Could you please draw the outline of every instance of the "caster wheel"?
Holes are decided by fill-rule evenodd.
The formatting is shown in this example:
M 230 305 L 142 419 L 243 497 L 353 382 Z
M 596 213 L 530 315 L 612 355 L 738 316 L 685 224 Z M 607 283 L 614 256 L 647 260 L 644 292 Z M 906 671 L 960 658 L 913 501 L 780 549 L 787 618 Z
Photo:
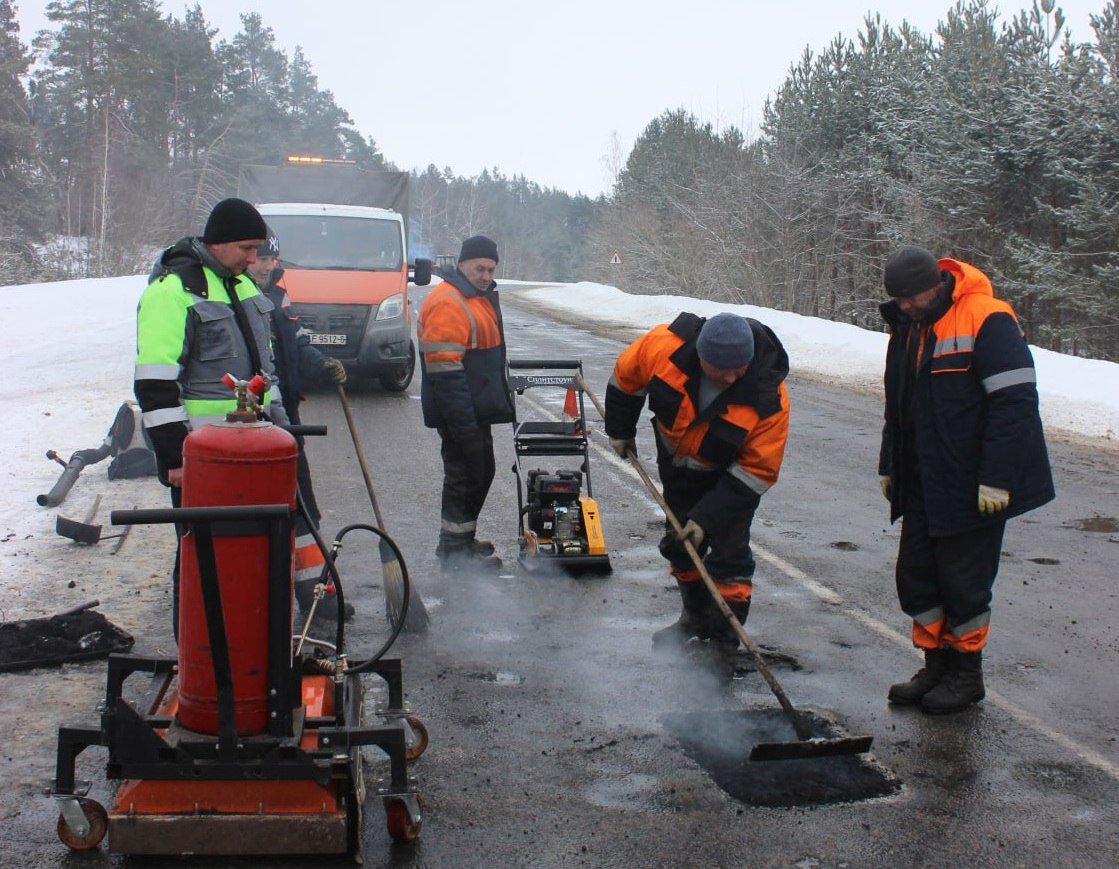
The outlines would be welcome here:
M 86 835 L 80 837 L 73 832 L 62 815 L 58 817 L 57 830 L 59 838 L 69 849 L 76 851 L 87 851 L 96 848 L 102 840 L 107 832 L 108 819 L 106 809 L 96 800 L 81 798 L 79 804 L 89 823 L 89 829 Z
M 418 718 L 414 716 L 408 716 L 407 721 L 413 732 L 415 738 L 413 742 L 407 746 L 405 754 L 405 759 L 410 762 L 420 757 L 429 745 L 429 735 L 425 724 Z
M 422 818 L 414 821 L 404 800 L 398 799 L 389 799 L 385 804 L 387 830 L 394 841 L 402 843 L 412 843 L 419 837 L 422 826 Z M 421 813 L 423 809 L 423 800 L 418 800 Z

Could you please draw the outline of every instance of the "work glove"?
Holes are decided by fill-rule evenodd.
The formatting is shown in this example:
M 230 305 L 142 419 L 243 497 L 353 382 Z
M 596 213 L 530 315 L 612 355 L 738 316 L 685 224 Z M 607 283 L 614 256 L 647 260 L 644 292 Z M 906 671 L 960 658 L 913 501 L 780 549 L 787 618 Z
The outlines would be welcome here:
M 880 475 L 879 480 L 880 488 L 883 496 L 887 501 L 891 500 L 891 495 L 892 491 L 891 486 L 891 478 L 886 475 Z
M 347 379 L 347 375 L 343 363 L 334 358 L 326 358 L 323 364 L 323 370 L 333 383 L 340 385 L 344 384 Z
M 978 490 L 978 508 L 980 513 L 986 516 L 991 516 L 1005 509 L 1009 505 L 1010 495 L 1008 490 L 980 484 Z
M 658 548 L 663 557 L 674 565 L 691 565 L 691 559 L 684 545 L 684 540 L 689 540 L 698 552 L 705 536 L 704 530 L 694 520 L 688 520 L 678 535 L 674 530 L 668 531 L 658 544 Z
M 635 438 L 609 438 L 609 444 L 619 457 L 625 459 L 631 454 L 636 455 L 636 445 Z
M 687 542 L 691 542 L 692 546 L 698 551 L 706 535 L 704 529 L 693 520 L 688 520 L 680 532 L 676 535 L 681 544 Z

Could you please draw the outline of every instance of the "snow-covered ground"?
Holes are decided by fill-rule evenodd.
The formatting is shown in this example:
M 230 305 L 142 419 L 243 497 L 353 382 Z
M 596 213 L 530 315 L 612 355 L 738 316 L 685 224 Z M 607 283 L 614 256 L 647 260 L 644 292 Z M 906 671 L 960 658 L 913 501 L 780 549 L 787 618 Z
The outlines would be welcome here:
M 6 339 L 0 350 L 0 399 L 3 458 L 0 468 L 0 543 L 24 541 L 24 550 L 32 537 L 53 537 L 54 510 L 37 506 L 35 497 L 49 490 L 62 469 L 44 456 L 52 447 L 66 460 L 76 450 L 99 446 L 120 404 L 130 398 L 134 349 L 134 310 L 146 280 L 139 276 L 0 287 L 0 319 L 5 325 Z M 507 281 L 508 292 L 564 313 L 567 318 L 642 329 L 670 320 L 682 309 L 709 316 L 728 309 L 770 324 L 788 349 L 793 370 L 861 389 L 880 389 L 886 335 L 850 326 L 779 311 L 694 300 L 678 296 L 630 296 L 610 286 L 589 283 L 563 284 L 532 290 Z M 1119 443 L 1119 364 L 1071 357 L 1034 348 L 1044 420 L 1049 429 L 1100 439 L 1101 446 L 1113 450 Z M 0 547 L 0 590 L 7 584 L 10 564 L 7 547 Z M 83 474 L 104 476 L 108 461 L 88 468 Z M 68 500 L 66 515 L 82 517 Z M 107 525 L 107 514 L 96 520 Z

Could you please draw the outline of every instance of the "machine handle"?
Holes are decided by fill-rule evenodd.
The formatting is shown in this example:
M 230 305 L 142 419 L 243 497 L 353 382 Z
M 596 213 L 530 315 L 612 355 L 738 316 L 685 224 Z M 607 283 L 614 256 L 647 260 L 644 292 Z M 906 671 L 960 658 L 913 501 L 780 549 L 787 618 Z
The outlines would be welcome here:
M 507 360 L 508 367 L 511 369 L 528 369 L 551 368 L 562 369 L 581 370 L 581 360 L 559 359 L 521 359 L 517 360 Z
M 267 505 L 219 506 L 208 507 L 164 508 L 129 510 L 115 510 L 110 512 L 110 523 L 116 525 L 158 524 L 255 520 L 270 520 L 290 517 L 292 510 L 287 504 Z

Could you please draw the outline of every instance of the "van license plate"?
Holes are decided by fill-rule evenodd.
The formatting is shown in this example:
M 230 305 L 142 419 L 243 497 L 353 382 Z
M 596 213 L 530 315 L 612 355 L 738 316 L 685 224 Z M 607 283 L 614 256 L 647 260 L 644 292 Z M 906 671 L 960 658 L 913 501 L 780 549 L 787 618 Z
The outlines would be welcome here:
M 347 336 L 343 334 L 317 333 L 309 333 L 310 343 L 314 345 L 345 345 L 347 342 Z

